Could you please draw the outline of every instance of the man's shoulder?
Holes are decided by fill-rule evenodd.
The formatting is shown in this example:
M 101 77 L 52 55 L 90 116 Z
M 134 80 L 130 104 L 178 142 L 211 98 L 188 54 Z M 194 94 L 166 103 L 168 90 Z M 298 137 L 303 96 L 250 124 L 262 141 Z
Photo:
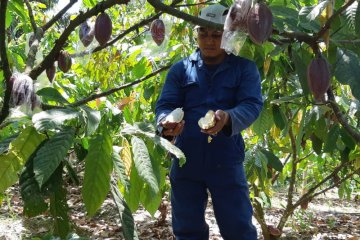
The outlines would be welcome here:
M 248 64 L 252 65 L 256 63 L 252 60 L 241 56 L 237 56 L 233 54 L 229 54 L 230 62 L 234 63 L 235 64 L 241 64 L 250 65 Z

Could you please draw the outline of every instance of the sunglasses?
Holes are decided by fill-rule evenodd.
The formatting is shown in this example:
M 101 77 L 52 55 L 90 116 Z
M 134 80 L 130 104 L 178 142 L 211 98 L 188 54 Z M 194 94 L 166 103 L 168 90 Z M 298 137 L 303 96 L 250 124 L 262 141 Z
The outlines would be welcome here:
M 220 40 L 222 37 L 223 31 L 218 30 L 212 31 L 210 29 L 210 32 L 207 28 L 203 27 L 201 27 L 197 28 L 198 37 L 201 39 L 204 39 L 210 37 L 215 40 Z

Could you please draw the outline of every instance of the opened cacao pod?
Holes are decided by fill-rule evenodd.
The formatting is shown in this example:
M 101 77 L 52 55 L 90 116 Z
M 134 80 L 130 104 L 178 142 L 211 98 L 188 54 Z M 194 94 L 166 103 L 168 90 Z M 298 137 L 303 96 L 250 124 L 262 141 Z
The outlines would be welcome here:
M 61 51 L 60 52 L 58 58 L 58 66 L 62 72 L 66 73 L 67 72 L 70 70 L 72 64 L 72 60 L 69 53 L 67 51 L 63 50 Z
M 108 14 L 107 14 L 103 12 L 96 18 L 95 27 L 95 37 L 98 42 L 99 42 L 100 46 L 102 46 L 106 44 L 110 38 L 112 33 L 112 23 L 111 19 Z
M 150 27 L 150 29 L 151 35 L 153 39 L 158 46 L 161 45 L 164 40 L 165 36 L 165 26 L 162 20 L 161 19 L 157 19 L 153 21 Z
M 93 41 L 94 37 L 94 31 L 93 27 L 90 22 L 86 21 L 80 25 L 79 33 L 79 37 L 81 41 L 85 47 L 89 46 L 92 41 Z
M 251 40 L 256 44 L 260 45 L 267 40 L 270 36 L 272 32 L 272 28 L 273 16 L 271 11 L 267 5 L 263 3 L 256 3 L 249 11 L 248 15 L 247 16 L 247 30 Z
M 313 59 L 308 66 L 307 71 L 307 79 L 309 88 L 313 95 L 315 99 L 320 101 L 328 89 L 330 85 L 330 74 L 329 65 L 326 59 L 320 55 Z

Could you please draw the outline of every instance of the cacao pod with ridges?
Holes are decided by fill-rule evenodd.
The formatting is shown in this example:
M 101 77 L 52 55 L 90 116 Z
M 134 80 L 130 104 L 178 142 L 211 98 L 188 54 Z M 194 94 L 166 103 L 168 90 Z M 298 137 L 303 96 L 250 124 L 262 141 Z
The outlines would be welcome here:
M 150 27 L 150 29 L 151 35 L 153 39 L 158 46 L 161 45 L 164 40 L 165 36 L 165 27 L 164 23 L 161 19 L 157 19 L 153 21 Z
M 307 69 L 307 79 L 309 88 L 315 99 L 321 101 L 322 98 L 328 89 L 330 85 L 330 74 L 329 65 L 327 61 L 323 56 L 319 55 L 310 62 Z
M 56 70 L 56 68 L 54 64 L 50 67 L 51 68 L 46 69 L 46 74 L 50 82 L 52 82 L 55 76 Z
M 106 44 L 109 40 L 111 36 L 112 32 L 112 23 L 111 19 L 108 14 L 107 14 L 103 12 L 98 16 L 97 16 L 95 24 L 95 37 L 98 42 L 99 42 L 100 46 L 102 46 Z
M 249 11 L 247 18 L 247 29 L 250 39 L 256 44 L 260 45 L 266 41 L 270 36 L 272 32 L 273 15 L 270 9 L 266 4 L 262 3 L 256 3 Z
M 88 20 L 84 22 L 80 25 L 79 33 L 79 37 L 81 41 L 85 47 L 89 46 L 92 41 L 93 41 L 94 37 L 94 31 L 93 27 L 89 21 Z
M 247 17 L 249 10 L 250 10 L 252 1 L 250 0 L 238 0 L 231 6 L 230 10 L 229 15 L 231 19 L 230 31 L 234 31 L 238 30 L 243 31 L 247 31 Z
M 67 72 L 70 70 L 72 64 L 72 60 L 68 52 L 64 50 L 61 50 L 58 57 L 58 66 L 62 72 L 66 73 Z

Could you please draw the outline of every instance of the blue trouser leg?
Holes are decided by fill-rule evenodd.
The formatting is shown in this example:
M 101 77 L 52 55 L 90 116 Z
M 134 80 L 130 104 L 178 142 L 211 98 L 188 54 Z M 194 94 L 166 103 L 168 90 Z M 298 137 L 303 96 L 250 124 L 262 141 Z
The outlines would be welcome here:
M 185 179 L 176 179 L 176 182 L 170 177 L 171 183 L 172 225 L 176 240 L 209 240 L 209 228 L 205 221 L 205 213 L 208 197 L 205 184 L 202 182 Z
M 222 236 L 226 240 L 257 240 L 257 234 L 256 229 L 252 223 L 252 215 L 253 211 L 249 197 L 249 192 L 243 166 L 241 163 L 233 166 L 227 166 L 215 169 L 209 170 L 207 179 L 207 182 L 212 199 L 215 216 Z

